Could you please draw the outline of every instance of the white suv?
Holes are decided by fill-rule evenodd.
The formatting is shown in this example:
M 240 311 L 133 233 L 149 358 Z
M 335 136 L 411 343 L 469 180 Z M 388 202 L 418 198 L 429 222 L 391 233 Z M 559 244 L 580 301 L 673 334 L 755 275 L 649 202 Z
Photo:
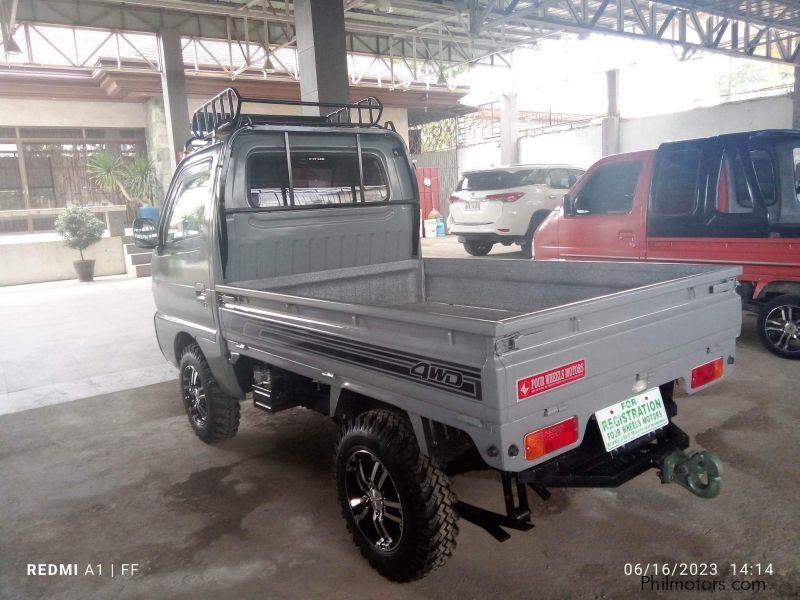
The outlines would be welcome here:
M 465 172 L 455 192 L 450 198 L 450 209 L 447 221 L 449 233 L 458 235 L 467 252 L 473 256 L 483 256 L 490 252 L 496 242 L 506 245 L 519 244 L 525 256 L 530 258 L 532 254 L 532 242 L 534 231 L 558 204 L 563 196 L 584 173 L 583 169 L 565 165 L 516 165 L 485 170 Z

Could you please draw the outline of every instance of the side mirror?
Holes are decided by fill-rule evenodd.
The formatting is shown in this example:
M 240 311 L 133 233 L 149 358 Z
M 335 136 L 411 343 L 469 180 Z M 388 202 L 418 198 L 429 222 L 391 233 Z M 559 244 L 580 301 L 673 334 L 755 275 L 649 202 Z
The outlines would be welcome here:
M 158 228 L 155 220 L 147 218 L 136 218 L 133 224 L 133 234 L 135 246 L 139 248 L 148 249 L 156 248 L 158 244 Z
M 574 197 L 568 193 L 563 196 L 563 208 L 564 214 L 570 215 L 574 215 Z

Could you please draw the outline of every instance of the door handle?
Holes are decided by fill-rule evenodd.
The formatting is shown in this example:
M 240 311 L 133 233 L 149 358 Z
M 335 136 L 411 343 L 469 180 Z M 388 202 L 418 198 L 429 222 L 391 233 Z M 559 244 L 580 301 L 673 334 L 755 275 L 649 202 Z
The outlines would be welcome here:
M 204 282 L 195 282 L 194 288 L 196 300 L 203 304 L 205 306 L 207 302 L 206 288 Z
M 634 247 L 636 246 L 635 237 L 635 233 L 631 231 L 618 231 L 618 240 L 622 242 L 627 242 L 629 246 Z

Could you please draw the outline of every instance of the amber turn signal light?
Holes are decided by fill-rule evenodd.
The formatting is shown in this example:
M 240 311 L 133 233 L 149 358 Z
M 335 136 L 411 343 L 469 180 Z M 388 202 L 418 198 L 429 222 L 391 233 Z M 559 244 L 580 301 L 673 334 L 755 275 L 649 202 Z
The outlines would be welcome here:
M 691 373 L 691 387 L 694 389 L 713 381 L 722 377 L 724 373 L 724 362 L 722 357 L 719 358 L 694 368 Z
M 544 428 L 529 433 L 524 437 L 525 456 L 526 460 L 530 461 L 569 445 L 577 441 L 579 436 L 578 423 L 577 415 L 573 417 Z

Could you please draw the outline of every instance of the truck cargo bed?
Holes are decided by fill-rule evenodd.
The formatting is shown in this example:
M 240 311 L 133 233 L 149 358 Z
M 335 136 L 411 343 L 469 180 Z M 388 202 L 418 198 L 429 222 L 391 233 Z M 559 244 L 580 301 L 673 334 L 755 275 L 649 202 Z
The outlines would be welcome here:
M 230 283 L 228 287 L 352 304 L 390 308 L 426 314 L 498 322 L 563 306 L 679 280 L 705 273 L 720 272 L 719 266 L 701 265 L 536 261 L 487 259 L 423 259 L 362 266 Z
M 487 465 L 515 472 L 535 464 L 511 454 L 490 455 L 490 446 L 519 444 L 525 433 L 574 414 L 579 419 L 581 439 L 595 412 L 627 398 L 643 385 L 649 389 L 677 380 L 690 380 L 692 368 L 722 356 L 726 373 L 732 368 L 735 338 L 739 333 L 741 306 L 734 284 L 739 268 L 702 265 L 649 264 L 473 259 L 424 259 L 274 277 L 220 286 L 220 319 L 230 351 L 301 374 L 333 388 L 407 406 L 409 414 L 467 431 Z M 581 370 L 575 380 L 529 398 L 521 382 L 569 368 Z

